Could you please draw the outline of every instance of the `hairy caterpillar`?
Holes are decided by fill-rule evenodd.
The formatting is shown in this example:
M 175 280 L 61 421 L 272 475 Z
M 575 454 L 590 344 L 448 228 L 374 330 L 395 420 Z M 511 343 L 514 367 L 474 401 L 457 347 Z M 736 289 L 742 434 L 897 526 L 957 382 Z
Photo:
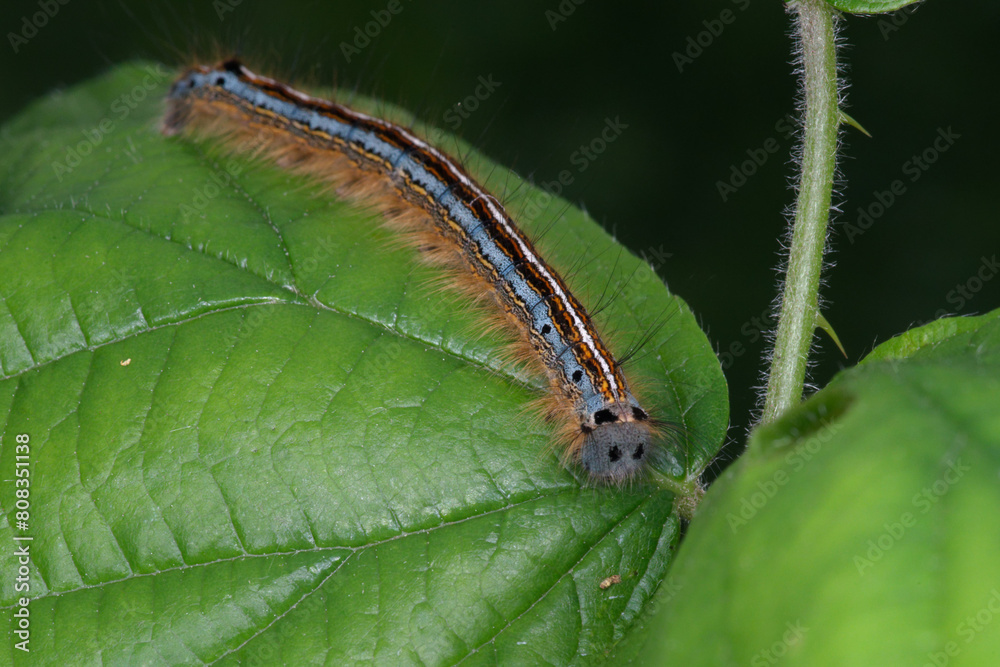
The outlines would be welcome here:
M 399 125 L 300 92 L 271 79 L 255 74 L 234 59 L 216 65 L 194 67 L 180 76 L 170 90 L 162 130 L 167 136 L 180 133 L 236 139 L 236 149 L 250 144 L 279 165 L 336 188 L 340 195 L 374 206 L 436 262 L 450 269 L 459 286 L 476 298 L 489 297 L 499 309 L 498 320 L 516 332 L 519 341 L 516 352 L 541 366 L 552 389 L 544 404 L 547 415 L 561 422 L 559 438 L 567 446 L 564 459 L 578 462 L 595 480 L 619 482 L 636 476 L 651 456 L 658 426 L 634 396 L 620 365 L 600 338 L 589 315 L 556 272 L 543 260 L 497 199 L 475 182 L 457 162 Z

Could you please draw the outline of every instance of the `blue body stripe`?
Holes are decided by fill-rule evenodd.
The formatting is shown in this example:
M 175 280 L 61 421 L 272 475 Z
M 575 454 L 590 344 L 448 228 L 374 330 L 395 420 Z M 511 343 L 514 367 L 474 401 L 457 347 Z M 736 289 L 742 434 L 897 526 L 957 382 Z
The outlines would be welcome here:
M 205 73 L 193 72 L 176 84 L 171 96 L 183 96 L 191 89 L 206 86 L 222 88 L 251 106 L 269 111 L 316 131 L 320 131 L 357 147 L 365 154 L 375 155 L 394 167 L 394 173 L 402 174 L 429 194 L 464 231 L 468 240 L 477 245 L 478 252 L 491 265 L 496 277 L 520 303 L 529 304 L 530 326 L 551 347 L 561 375 L 576 387 L 579 402 L 584 410 L 595 412 L 608 402 L 574 354 L 568 354 L 574 346 L 573 342 L 563 339 L 553 318 L 546 296 L 536 291 L 507 254 L 490 235 L 485 224 L 469 206 L 454 194 L 452 186 L 423 167 L 407 149 L 391 144 L 374 133 L 355 124 L 343 122 L 300 104 L 275 97 L 241 80 L 237 74 L 222 69 Z M 618 399 L 638 408 L 636 399 L 627 391 Z

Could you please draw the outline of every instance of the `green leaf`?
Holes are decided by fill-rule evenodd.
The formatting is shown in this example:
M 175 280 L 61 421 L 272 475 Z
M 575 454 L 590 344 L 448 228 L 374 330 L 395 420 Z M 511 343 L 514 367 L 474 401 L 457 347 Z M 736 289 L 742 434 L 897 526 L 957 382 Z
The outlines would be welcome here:
M 997 318 L 999 313 L 995 311 L 984 315 L 972 317 L 953 317 L 943 318 L 910 330 L 881 344 L 864 358 L 861 363 L 865 363 L 893 359 L 902 359 L 916 355 L 939 355 L 950 346 L 966 346 L 971 336 L 975 336 L 977 331 Z
M 876 14 L 892 12 L 911 5 L 915 5 L 921 0 L 827 0 L 830 5 L 841 11 L 857 14 Z
M 270 165 L 250 165 L 209 146 L 161 136 L 156 125 L 173 71 L 139 62 L 38 102 L 3 129 L 0 150 L 0 468 L 1 540 L 11 554 L 30 535 L 29 592 L 17 591 L 13 575 L 0 580 L 5 614 L 15 615 L 20 597 L 30 598 L 31 664 L 145 664 L 451 663 L 570 662 L 580 655 L 600 655 L 623 636 L 662 578 L 679 535 L 671 494 L 640 483 L 628 489 L 590 488 L 579 471 L 563 469 L 551 448 L 551 426 L 525 418 L 524 405 L 541 394 L 542 380 L 503 362 L 501 341 L 480 335 L 481 322 L 464 301 L 428 286 L 438 276 L 366 211 L 344 204 Z M 686 305 L 668 292 L 649 266 L 623 250 L 589 218 L 471 153 L 470 170 L 490 176 L 487 185 L 515 192 L 510 205 L 549 248 L 554 264 L 579 267 L 571 282 L 585 303 L 612 294 L 601 321 L 626 343 L 653 332 L 633 371 L 648 380 L 651 411 L 682 426 L 685 441 L 666 448 L 664 473 L 684 481 L 702 470 L 721 444 L 727 423 L 727 393 L 718 362 Z M 29 436 L 30 514 L 26 531 L 16 525 L 15 445 L 18 434 Z M 4 654 L 25 661 L 11 617 Z M 623 582 L 603 591 L 598 583 L 615 573 Z
M 1000 309 L 985 316 L 938 321 L 879 347 L 862 366 L 841 373 L 831 384 L 788 415 L 753 434 L 747 455 L 711 487 L 663 588 L 673 594 L 662 602 L 664 612 L 648 619 L 646 658 L 651 664 L 929 665 L 993 665 L 1000 654 L 1000 495 Z

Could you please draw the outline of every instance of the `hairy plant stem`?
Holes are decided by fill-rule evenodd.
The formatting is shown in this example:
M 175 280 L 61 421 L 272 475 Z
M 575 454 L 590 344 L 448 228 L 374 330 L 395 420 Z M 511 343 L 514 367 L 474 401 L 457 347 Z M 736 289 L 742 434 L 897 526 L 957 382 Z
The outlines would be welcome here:
M 650 468 L 649 481 L 660 488 L 672 492 L 674 496 L 674 512 L 686 520 L 692 519 L 705 493 L 705 489 L 699 481 L 700 473 L 692 475 L 682 480 L 677 480 Z
M 801 82 L 804 100 L 803 137 L 801 152 L 801 168 L 780 314 L 771 361 L 761 422 L 768 423 L 801 401 L 810 348 L 818 317 L 818 296 L 835 170 L 838 131 L 840 120 L 834 17 L 835 10 L 823 0 L 799 0 L 789 5 L 795 16 L 796 33 L 801 61 Z

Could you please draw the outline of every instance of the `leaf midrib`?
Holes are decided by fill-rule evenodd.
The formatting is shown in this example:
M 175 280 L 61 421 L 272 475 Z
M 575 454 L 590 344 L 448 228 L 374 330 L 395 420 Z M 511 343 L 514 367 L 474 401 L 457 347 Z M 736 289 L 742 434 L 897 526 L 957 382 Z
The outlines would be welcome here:
M 435 342 L 350 310 L 321 302 L 316 297 L 303 294 L 296 285 L 280 284 L 223 256 L 215 255 L 167 236 L 158 234 L 129 221 L 125 214 L 119 220 L 87 208 L 82 208 L 76 203 L 72 210 L 88 215 L 97 220 L 125 224 L 137 232 L 146 234 L 153 238 L 180 246 L 185 250 L 222 263 L 256 278 L 270 286 L 288 292 L 295 300 L 283 301 L 272 298 L 253 304 L 242 304 L 209 310 L 196 315 L 151 326 L 128 336 L 110 339 L 99 344 L 84 346 L 65 355 L 58 356 L 44 362 L 34 364 L 9 375 L 0 375 L 0 381 L 19 377 L 26 373 L 59 361 L 84 350 L 92 351 L 168 326 L 183 324 L 203 316 L 251 306 L 285 304 L 307 306 L 349 317 L 384 330 L 397 336 L 435 349 L 463 362 L 492 374 L 500 375 L 512 384 L 535 390 L 541 388 L 541 384 L 532 384 L 512 373 L 511 368 L 501 365 L 492 365 L 442 346 Z M 9 214 L 30 215 L 57 209 L 42 208 L 23 211 L 13 211 Z M 294 265 L 290 271 L 294 277 Z
M 50 591 L 30 599 L 39 600 L 54 597 L 59 597 L 86 590 L 97 589 L 130 581 L 139 578 L 155 576 L 252 558 L 292 557 L 299 554 L 341 551 L 348 551 L 350 557 L 371 548 L 375 548 L 397 540 L 429 534 L 470 521 L 505 512 L 527 505 L 563 497 L 569 497 L 580 494 L 582 489 L 575 487 L 567 487 L 553 492 L 540 494 L 533 497 L 458 519 L 444 522 L 438 525 L 401 533 L 379 540 L 355 546 L 341 545 L 321 546 L 285 551 L 273 551 L 265 553 L 246 553 L 233 556 L 215 559 L 201 563 L 184 564 L 145 573 L 132 573 L 127 576 L 94 584 L 85 584 L 58 591 Z M 647 499 L 643 498 L 634 508 L 624 515 L 622 522 L 637 511 Z M 0 610 L 14 609 L 16 605 L 0 605 Z M 595 539 L 595 544 L 600 542 L 607 534 Z M 620 520 L 614 527 L 620 526 Z

